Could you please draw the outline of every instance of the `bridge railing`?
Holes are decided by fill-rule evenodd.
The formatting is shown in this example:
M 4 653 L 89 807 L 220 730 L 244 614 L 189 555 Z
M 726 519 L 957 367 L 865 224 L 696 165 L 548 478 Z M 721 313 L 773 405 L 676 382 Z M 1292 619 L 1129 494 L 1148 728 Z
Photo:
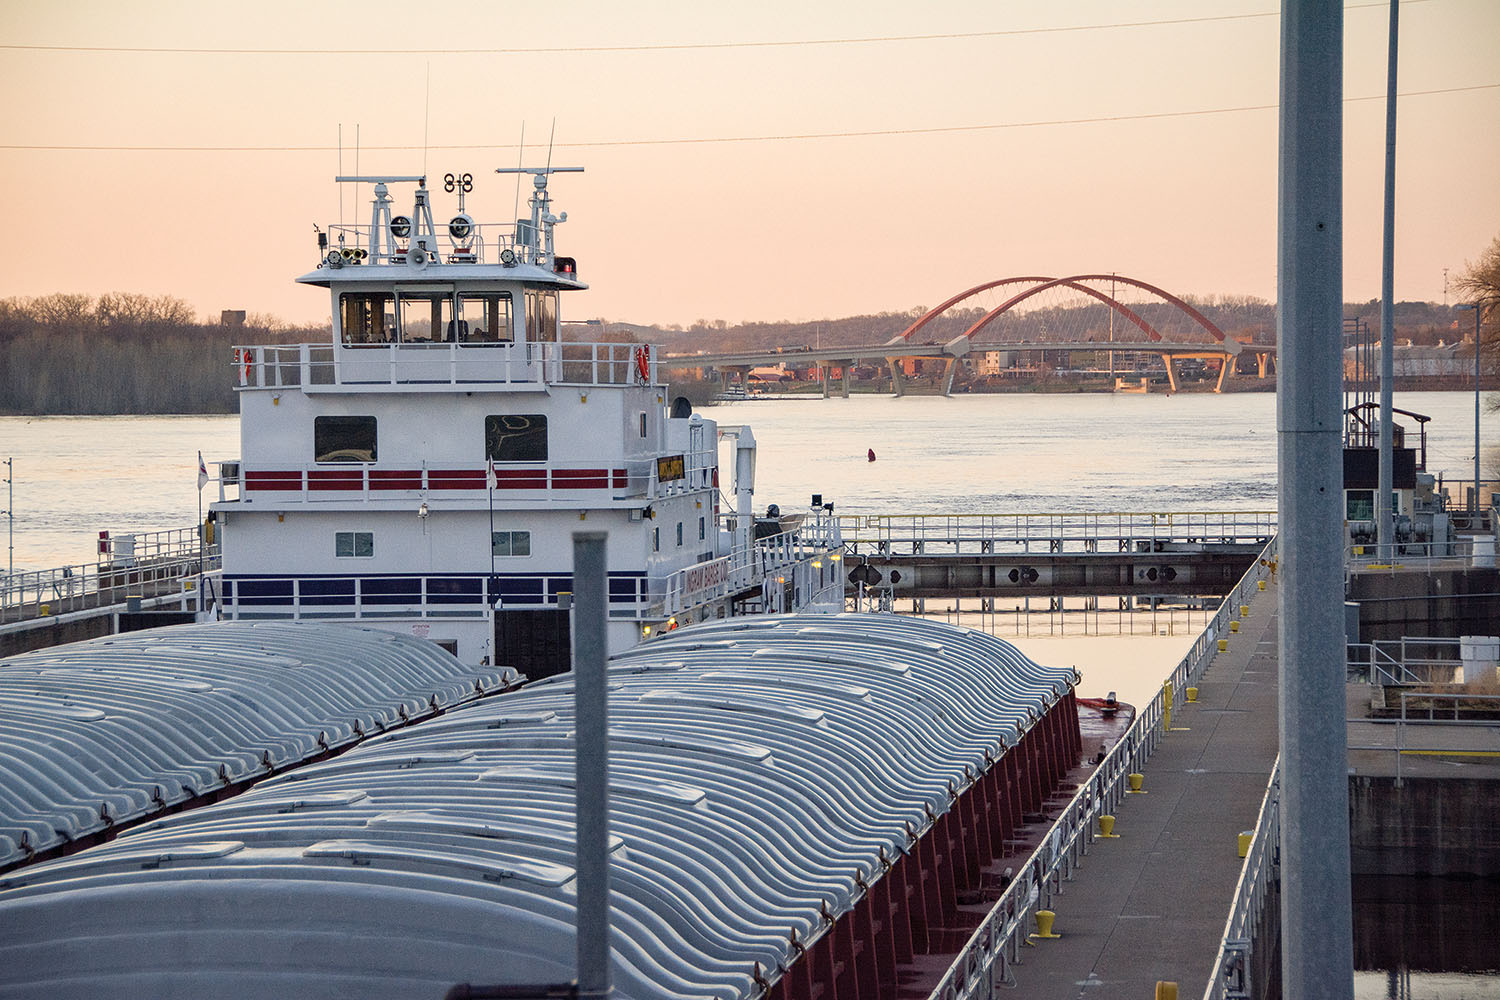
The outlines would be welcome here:
M 970 938 L 930 995 L 930 1000 L 972 1000 L 991 997 L 996 987 L 1015 984 L 1012 967 L 1021 963 L 1021 950 L 1039 910 L 1049 909 L 1053 895 L 1060 895 L 1093 845 L 1099 815 L 1113 814 L 1126 791 L 1129 774 L 1141 772 L 1161 740 L 1172 705 L 1184 696 L 1186 687 L 1196 684 L 1216 654 L 1218 637 L 1229 633 L 1229 623 L 1238 617 L 1239 611 L 1275 572 L 1277 544 L 1274 535 L 1169 676 L 1153 700 L 1138 712 L 1133 723 L 1059 815 L 1026 866 L 1021 869 Z
M 1074 513 L 840 515 L 840 525 L 847 549 L 853 554 L 913 554 L 1015 552 L 1070 553 L 1150 551 L 1167 544 L 1264 544 L 1276 533 L 1276 511 L 1197 511 Z
M 123 604 L 128 597 L 159 595 L 178 581 L 220 569 L 220 550 L 216 544 L 204 544 L 200 553 L 197 529 L 188 528 L 157 532 L 100 537 L 103 561 L 95 564 L 78 564 L 35 571 L 24 571 L 0 577 L 0 623 L 23 621 L 75 611 Z

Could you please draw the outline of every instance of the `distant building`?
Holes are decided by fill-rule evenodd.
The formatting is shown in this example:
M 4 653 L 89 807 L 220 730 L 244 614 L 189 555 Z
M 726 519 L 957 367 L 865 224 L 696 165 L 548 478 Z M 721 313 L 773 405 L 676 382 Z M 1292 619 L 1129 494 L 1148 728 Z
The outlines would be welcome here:
M 220 326 L 227 329 L 239 329 L 244 326 L 246 319 L 246 310 L 221 310 Z

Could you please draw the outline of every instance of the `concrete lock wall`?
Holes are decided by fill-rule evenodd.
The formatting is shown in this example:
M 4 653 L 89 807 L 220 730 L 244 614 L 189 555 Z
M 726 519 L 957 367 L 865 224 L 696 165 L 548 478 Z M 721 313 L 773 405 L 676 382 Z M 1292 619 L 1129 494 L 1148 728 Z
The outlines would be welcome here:
M 1352 873 L 1357 874 L 1441 876 L 1455 875 L 1500 876 L 1500 796 L 1495 796 L 1496 782 L 1479 779 L 1404 778 L 1398 788 L 1394 778 L 1355 776 L 1350 780 L 1350 826 Z

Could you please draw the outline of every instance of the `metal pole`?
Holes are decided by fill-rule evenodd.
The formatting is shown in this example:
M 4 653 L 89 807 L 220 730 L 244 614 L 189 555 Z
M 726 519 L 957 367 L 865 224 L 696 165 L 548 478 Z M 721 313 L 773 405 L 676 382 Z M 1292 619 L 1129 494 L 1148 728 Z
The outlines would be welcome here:
M 573 661 L 575 678 L 575 714 L 577 834 L 576 849 L 577 893 L 577 968 L 579 996 L 605 997 L 610 991 L 607 693 L 605 671 L 607 653 L 606 532 L 574 532 L 574 564 Z
M 1381 325 L 1380 425 L 1376 514 L 1377 522 L 1377 551 L 1384 562 L 1390 562 L 1394 551 L 1393 470 L 1393 387 L 1394 321 L 1393 260 L 1395 200 L 1398 33 L 1399 0 L 1390 0 L 1384 195 L 1382 302 Z
M 8 496 L 6 514 L 8 518 L 8 579 L 14 576 L 13 541 L 14 508 L 13 497 L 13 457 L 8 457 L 5 461 L 7 468 L 7 476 L 5 481 L 8 488 Z
M 1477 301 L 1473 307 L 1475 319 L 1474 350 L 1475 360 L 1475 396 L 1474 487 L 1473 496 L 1476 519 L 1480 509 L 1480 479 L 1481 475 L 1480 458 L 1480 383 L 1481 373 L 1480 362 L 1481 304 Z
M 1280 727 L 1284 809 L 1281 836 L 1284 867 L 1282 907 L 1283 996 L 1351 1000 L 1353 991 L 1344 677 L 1341 416 L 1342 210 L 1341 201 L 1343 29 L 1341 0 L 1284 0 L 1282 11 L 1278 280 L 1278 333 L 1282 371 L 1277 401 L 1280 532 L 1284 566 L 1280 603 Z

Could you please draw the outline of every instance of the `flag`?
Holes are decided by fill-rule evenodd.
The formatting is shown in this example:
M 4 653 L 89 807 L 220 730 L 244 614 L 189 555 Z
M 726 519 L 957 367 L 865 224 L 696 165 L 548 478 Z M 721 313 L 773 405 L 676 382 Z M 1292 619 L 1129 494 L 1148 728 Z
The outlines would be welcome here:
M 487 489 L 493 491 L 497 486 L 497 477 L 493 459 L 487 460 L 486 475 L 486 479 Z
M 198 451 L 197 481 L 197 486 L 200 491 L 211 480 L 207 470 L 201 451 Z

